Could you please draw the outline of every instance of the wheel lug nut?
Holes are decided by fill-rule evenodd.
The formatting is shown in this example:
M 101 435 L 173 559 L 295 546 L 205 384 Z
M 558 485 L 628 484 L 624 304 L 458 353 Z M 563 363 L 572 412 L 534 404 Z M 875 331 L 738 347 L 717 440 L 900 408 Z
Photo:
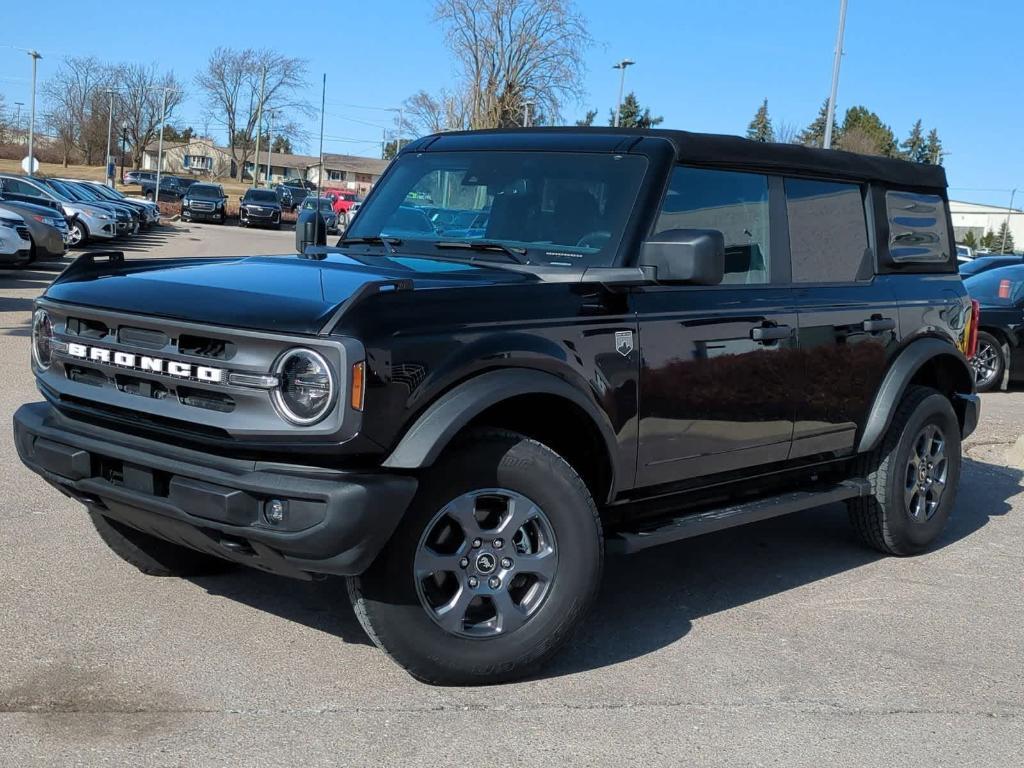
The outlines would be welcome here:
M 461 558 L 460 563 L 459 563 L 461 568 L 467 568 L 469 564 L 469 562 L 468 558 L 465 557 Z
M 503 540 L 499 538 L 500 539 L 497 539 L 493 540 L 492 544 L 495 549 L 501 549 L 503 546 Z
M 513 561 L 509 557 L 505 557 L 501 559 L 501 564 L 502 568 L 506 569 L 510 569 L 513 565 Z
M 498 589 L 501 585 L 501 580 L 497 577 L 491 577 L 488 583 L 491 589 Z
M 475 577 L 470 577 L 468 580 L 468 584 L 470 588 L 477 588 L 478 584 L 479 583 L 477 578 Z
M 472 545 L 473 548 L 480 548 L 482 543 L 480 539 L 478 538 L 477 538 L 473 540 Z

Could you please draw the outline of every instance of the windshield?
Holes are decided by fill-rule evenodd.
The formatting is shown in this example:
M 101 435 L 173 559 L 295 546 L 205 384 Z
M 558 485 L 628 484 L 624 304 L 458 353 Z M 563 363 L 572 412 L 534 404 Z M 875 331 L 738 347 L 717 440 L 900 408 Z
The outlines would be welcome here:
M 75 191 L 53 179 L 47 179 L 45 183 L 59 195 L 63 197 L 65 200 L 76 201 L 80 202 L 84 200 L 83 196 L 82 196 Z
M 103 201 L 102 196 L 87 185 L 74 183 L 66 183 L 63 185 L 79 195 L 82 199 L 90 201 Z
M 122 195 L 106 186 L 95 186 L 89 183 L 88 188 L 96 194 L 107 199 L 116 201 L 124 199 Z
M 352 238 L 384 236 L 415 242 L 440 244 L 481 241 L 523 250 L 529 263 L 565 266 L 607 266 L 612 263 L 647 166 L 646 158 L 638 156 L 584 153 L 474 151 L 425 153 L 401 156 L 362 208 L 346 236 Z
M 277 193 L 271 190 L 253 190 L 251 189 L 245 193 L 245 201 L 250 202 L 260 202 L 277 203 Z
M 191 186 L 188 190 L 188 197 L 206 200 L 218 200 L 222 198 L 223 194 L 220 188 L 215 186 L 209 185 L 196 184 Z
M 1016 266 L 1010 266 L 986 271 L 964 280 L 964 284 L 970 296 L 983 304 L 1008 306 L 1016 304 L 1020 301 L 1024 292 L 1024 267 Z

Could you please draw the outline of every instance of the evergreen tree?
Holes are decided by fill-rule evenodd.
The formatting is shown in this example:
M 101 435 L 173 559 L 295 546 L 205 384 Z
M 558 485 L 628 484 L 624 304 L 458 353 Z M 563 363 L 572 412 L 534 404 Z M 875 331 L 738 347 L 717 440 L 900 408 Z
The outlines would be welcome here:
M 641 109 L 634 92 L 630 92 L 623 101 L 620 112 L 619 126 L 626 128 L 650 128 L 663 122 L 663 116 L 653 117 L 649 108 Z M 614 110 L 610 110 L 609 125 L 614 125 Z
M 845 114 L 842 126 L 842 135 L 839 145 L 846 150 L 866 154 L 894 157 L 898 155 L 898 150 L 896 136 L 888 125 L 884 124 L 877 114 L 863 106 L 857 106 L 848 109 Z
M 913 126 L 907 139 L 900 144 L 903 158 L 912 162 L 922 163 L 928 162 L 926 156 L 926 143 L 923 131 L 921 119 L 918 119 Z
M 823 146 L 828 113 L 828 98 L 823 103 L 818 115 L 812 123 L 800 133 L 797 139 L 797 143 L 807 146 L 819 148 Z M 838 140 L 838 126 L 834 126 L 833 131 L 833 140 Z
M 593 125 L 594 120 L 597 116 L 598 112 L 597 110 L 588 110 L 585 117 L 576 121 L 576 126 L 581 127 L 589 127 Z
M 1008 226 L 1008 222 L 1004 220 L 1001 224 L 999 230 L 995 235 L 990 249 L 999 253 L 1012 254 L 1015 249 L 1013 236 Z
M 941 140 L 938 135 L 937 130 L 933 128 L 928 135 L 924 151 L 924 158 L 922 162 L 941 165 L 944 153 Z
M 748 127 L 746 137 L 749 139 L 765 143 L 774 142 L 775 136 L 771 120 L 768 111 L 768 101 L 766 97 Z
M 978 239 L 972 230 L 968 230 L 962 240 L 962 245 L 966 246 L 975 251 L 978 247 Z
M 996 235 L 992 230 L 988 230 L 980 239 L 979 244 L 982 249 L 992 250 Z

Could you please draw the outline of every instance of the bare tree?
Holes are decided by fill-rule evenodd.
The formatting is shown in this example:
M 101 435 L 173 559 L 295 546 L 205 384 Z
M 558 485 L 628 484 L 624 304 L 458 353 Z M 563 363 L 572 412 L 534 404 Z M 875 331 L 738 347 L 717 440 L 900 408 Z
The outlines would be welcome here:
M 800 130 L 794 123 L 786 121 L 780 121 L 775 124 L 774 137 L 775 143 L 790 144 L 795 144 L 799 143 Z
M 211 55 L 204 70 L 196 76 L 195 83 L 205 96 L 207 112 L 211 120 L 226 130 L 238 178 L 242 178 L 246 163 L 252 158 L 257 133 L 262 127 L 256 125 L 261 111 L 276 110 L 281 114 L 304 116 L 311 114 L 311 107 L 297 95 L 305 80 L 307 61 L 288 57 L 267 50 L 217 48 Z M 302 135 L 301 124 L 293 119 L 275 125 L 274 133 L 294 140 Z
M 105 121 L 106 109 L 100 109 L 101 100 L 96 97 L 113 82 L 113 68 L 93 57 L 68 57 L 63 60 L 56 73 L 43 84 L 42 93 L 47 102 L 46 122 L 57 135 L 62 146 L 63 163 L 67 166 L 72 150 L 77 149 L 81 152 L 86 163 L 91 163 L 97 147 L 97 121 Z
M 562 105 L 569 99 L 577 99 L 581 95 L 585 53 L 592 41 L 582 17 L 571 0 L 436 0 L 435 17 L 445 31 L 447 45 L 457 61 L 461 79 L 461 101 L 465 106 L 465 123 L 472 128 L 504 127 L 522 125 L 525 102 L 532 102 L 534 114 L 546 114 L 551 121 L 560 118 Z
M 400 134 L 410 133 L 416 136 L 437 133 L 450 130 L 458 130 L 467 127 L 467 118 L 466 105 L 461 95 L 443 89 L 436 97 L 422 90 L 405 100 L 403 112 L 404 125 L 399 125 L 400 118 L 396 115 L 395 122 L 396 128 Z
M 120 108 L 120 120 L 124 122 L 131 147 L 132 166 L 138 169 L 141 165 L 146 147 L 156 139 L 159 131 L 164 93 L 166 88 L 166 121 L 170 121 L 185 97 L 184 87 L 172 72 L 160 73 L 154 65 L 147 66 L 136 64 L 119 66 L 114 77 L 119 94 L 117 102 Z

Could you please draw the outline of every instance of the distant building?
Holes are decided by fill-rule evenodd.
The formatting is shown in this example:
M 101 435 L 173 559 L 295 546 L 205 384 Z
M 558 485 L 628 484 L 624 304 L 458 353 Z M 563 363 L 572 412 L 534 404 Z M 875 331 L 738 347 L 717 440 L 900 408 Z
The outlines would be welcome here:
M 1003 223 L 1009 220 L 1009 229 L 1017 248 L 1024 246 L 1024 211 L 1018 208 L 1010 209 L 1006 206 L 997 206 L 950 200 L 950 209 L 956 241 L 961 243 L 968 232 L 972 232 L 977 240 L 990 231 L 998 234 Z

